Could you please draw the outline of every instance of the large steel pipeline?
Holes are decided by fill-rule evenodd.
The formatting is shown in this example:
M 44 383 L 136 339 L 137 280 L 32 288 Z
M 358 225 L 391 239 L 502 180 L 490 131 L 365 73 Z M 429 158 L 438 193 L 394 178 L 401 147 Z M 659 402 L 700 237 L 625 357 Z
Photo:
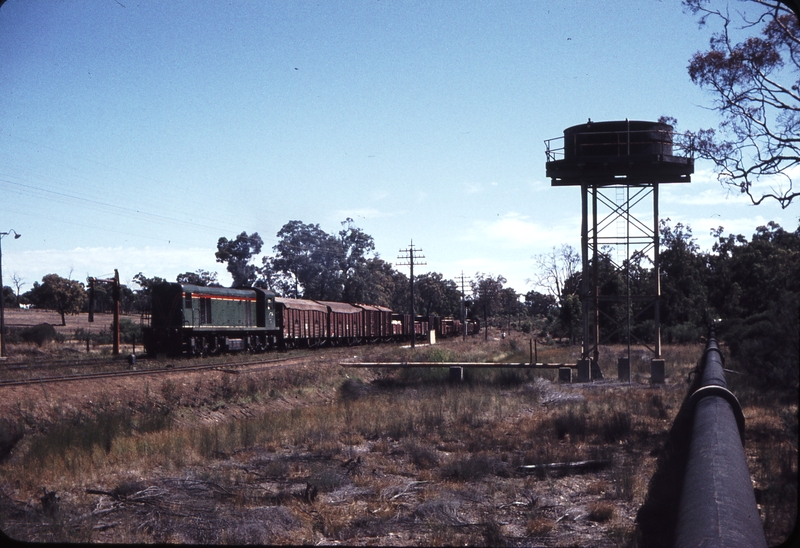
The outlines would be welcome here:
M 702 547 L 750 548 L 767 546 L 743 447 L 744 419 L 738 400 L 728 389 L 724 376 L 723 358 L 712 333 L 705 351 L 699 388 L 693 392 L 688 401 L 694 412 L 688 456 L 678 512 L 675 540 L 675 547 Z

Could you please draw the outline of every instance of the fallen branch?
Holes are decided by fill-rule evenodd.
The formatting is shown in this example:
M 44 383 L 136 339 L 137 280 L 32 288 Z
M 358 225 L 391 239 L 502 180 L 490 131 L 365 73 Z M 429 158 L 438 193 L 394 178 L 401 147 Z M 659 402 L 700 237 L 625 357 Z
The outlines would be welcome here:
M 428 481 L 413 481 L 407 485 L 403 491 L 392 496 L 389 500 L 394 500 L 398 498 L 407 494 L 409 490 L 419 485 L 429 483 Z
M 533 465 L 521 465 L 518 470 L 529 473 L 534 473 L 546 470 L 563 471 L 568 472 L 575 471 L 573 472 L 593 471 L 600 470 L 608 467 L 612 463 L 608 460 L 586 460 L 586 461 L 550 463 Z
M 86 495 L 87 494 L 106 495 L 118 500 L 119 496 L 118 493 L 116 493 L 112 491 L 108 491 L 96 489 L 88 489 L 88 487 L 85 491 Z

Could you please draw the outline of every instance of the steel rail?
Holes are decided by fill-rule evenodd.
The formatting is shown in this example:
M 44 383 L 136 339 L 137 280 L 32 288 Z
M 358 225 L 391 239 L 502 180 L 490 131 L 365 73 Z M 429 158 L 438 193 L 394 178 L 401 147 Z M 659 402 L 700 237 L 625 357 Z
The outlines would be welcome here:
M 261 360 L 249 362 L 240 362 L 205 364 L 177 367 L 169 367 L 121 371 L 100 372 L 57 376 L 39 377 L 24 379 L 0 380 L 0 388 L 36 384 L 80 381 L 122 377 L 176 373 L 193 372 L 205 370 L 220 370 L 231 371 L 228 368 L 283 362 L 298 358 L 298 356 L 279 358 L 267 360 Z
M 100 365 L 112 365 L 124 362 L 121 358 L 95 357 L 97 358 L 68 359 L 40 361 L 35 361 L 28 363 L 21 362 L 9 363 L 4 366 L 0 370 L 5 371 L 27 371 L 37 369 L 50 369 L 72 367 L 88 367 Z
M 700 387 L 692 393 L 688 400 L 692 424 L 686 469 L 678 510 L 675 544 L 678 548 L 691 547 L 759 548 L 767 545 L 743 448 L 744 418 L 738 401 L 728 389 L 724 376 L 723 358 L 712 332 L 703 357 Z

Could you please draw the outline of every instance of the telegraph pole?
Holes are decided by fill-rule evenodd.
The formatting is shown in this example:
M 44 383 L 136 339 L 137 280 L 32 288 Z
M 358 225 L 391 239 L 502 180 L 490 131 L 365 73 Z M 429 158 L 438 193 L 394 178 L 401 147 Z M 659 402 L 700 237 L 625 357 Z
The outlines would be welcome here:
M 463 340 L 466 340 L 467 334 L 467 323 L 465 303 L 465 284 L 469 279 L 469 277 L 465 277 L 462 269 L 461 275 L 458 279 L 461 285 L 461 312 L 462 320 Z
M 118 356 L 120 352 L 120 302 L 121 294 L 119 274 L 117 269 L 114 269 L 114 278 L 106 279 L 101 279 L 90 277 L 87 279 L 89 286 L 89 315 L 88 322 L 94 322 L 94 287 L 98 282 L 112 285 L 113 314 L 113 322 L 112 326 L 113 336 L 113 347 L 112 352 L 114 356 Z
M 399 262 L 398 266 L 406 265 L 410 266 L 410 280 L 411 302 L 411 345 L 414 349 L 416 335 L 415 326 L 416 314 L 415 316 L 414 293 L 414 267 L 428 264 L 424 262 L 417 262 L 417 259 L 424 259 L 425 255 L 420 255 L 421 249 L 414 249 L 413 239 L 408 249 L 398 251 L 403 255 L 398 255 L 399 260 L 408 262 Z

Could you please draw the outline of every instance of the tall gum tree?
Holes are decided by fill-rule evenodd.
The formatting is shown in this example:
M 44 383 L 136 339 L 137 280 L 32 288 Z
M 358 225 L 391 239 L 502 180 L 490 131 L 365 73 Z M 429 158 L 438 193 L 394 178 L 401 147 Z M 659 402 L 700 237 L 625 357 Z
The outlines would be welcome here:
M 692 81 L 710 94 L 713 99 L 713 108 L 722 118 L 718 127 L 687 132 L 676 137 L 676 144 L 695 157 L 709 160 L 714 163 L 719 181 L 747 195 L 755 206 L 767 200 L 774 200 L 786 209 L 800 194 L 793 181 L 800 173 L 800 28 L 796 11 L 780 0 L 740 0 L 735 6 L 715 0 L 683 0 L 684 8 L 698 17 L 701 29 L 711 24 L 718 28 L 711 36 L 708 50 L 695 53 L 687 68 Z

